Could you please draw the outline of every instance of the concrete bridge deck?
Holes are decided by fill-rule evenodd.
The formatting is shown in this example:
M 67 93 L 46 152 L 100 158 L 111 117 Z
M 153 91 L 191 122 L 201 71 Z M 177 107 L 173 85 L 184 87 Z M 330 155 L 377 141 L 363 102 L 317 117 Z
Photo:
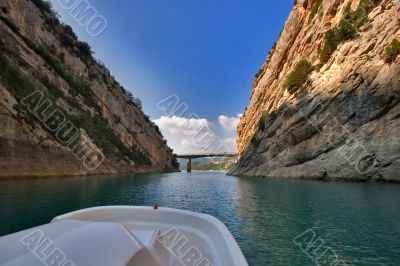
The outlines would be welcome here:
M 213 153 L 209 154 L 178 154 L 176 157 L 176 158 L 187 159 L 187 172 L 191 172 L 192 170 L 192 159 L 201 158 L 219 158 L 226 157 L 230 158 L 237 157 L 237 154 L 235 153 Z

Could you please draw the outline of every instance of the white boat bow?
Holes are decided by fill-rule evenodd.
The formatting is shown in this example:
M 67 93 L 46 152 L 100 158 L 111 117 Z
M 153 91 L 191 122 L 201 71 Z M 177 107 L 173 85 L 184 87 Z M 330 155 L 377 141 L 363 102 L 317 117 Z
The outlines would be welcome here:
M 188 266 L 206 266 L 210 265 L 219 266 L 241 266 L 247 264 L 242 252 L 232 235 L 223 223 L 210 215 L 169 208 L 160 208 L 155 210 L 151 207 L 121 206 L 110 206 L 85 209 L 55 217 L 51 223 L 6 236 L 0 238 L 0 265 L 14 266 L 33 265 L 43 265 L 84 266 L 88 265 L 105 266 L 134 266 L 173 266 L 177 265 Z

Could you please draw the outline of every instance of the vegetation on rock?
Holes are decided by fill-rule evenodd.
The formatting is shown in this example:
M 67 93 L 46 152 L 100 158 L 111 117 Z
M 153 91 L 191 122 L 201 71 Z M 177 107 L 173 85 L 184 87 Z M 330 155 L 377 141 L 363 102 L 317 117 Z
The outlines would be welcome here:
M 329 30 L 325 34 L 325 38 L 323 46 L 320 50 L 320 59 L 323 64 L 327 63 L 337 48 L 341 43 L 354 38 L 359 28 L 364 25 L 368 18 L 369 13 L 376 7 L 380 4 L 382 0 L 361 0 L 361 1 L 357 9 L 354 11 L 351 10 L 350 5 L 347 6 L 343 17 L 337 26 Z
M 70 26 L 68 25 L 62 24 L 62 26 L 63 30 L 62 30 L 58 33 L 58 37 L 60 42 L 65 48 L 72 49 L 74 48 L 75 41 L 77 41 L 77 37 Z
M 287 89 L 290 94 L 294 93 L 302 86 L 308 81 L 308 78 L 310 74 L 314 69 L 314 68 L 311 63 L 304 59 L 303 59 L 296 65 L 293 71 L 289 73 L 283 85 L 285 89 Z
M 8 91 L 15 97 L 18 102 L 24 97 L 35 90 L 34 84 L 27 78 L 21 75 L 18 71 L 18 69 L 11 65 L 8 59 L 3 56 L 0 56 L 0 82 L 5 85 Z
M 319 10 L 322 4 L 323 0 L 317 0 L 314 4 L 311 10 L 310 15 L 310 20 L 312 20 L 315 16 Z
M 17 26 L 12 21 L 6 17 L 0 15 L 0 19 L 11 29 L 14 33 L 19 34 L 19 30 Z
M 50 1 L 38 0 L 30 0 L 42 11 L 44 11 L 50 13 L 52 12 L 51 4 Z
M 259 147 L 261 140 L 260 141 L 257 137 L 258 133 L 257 131 L 252 138 L 251 140 L 251 144 L 255 147 Z
M 203 171 L 228 171 L 235 163 L 237 159 L 238 158 L 231 158 L 233 159 L 219 160 L 213 160 L 205 162 L 197 161 L 192 162 L 192 170 Z
M 263 131 L 265 129 L 265 125 L 266 119 L 267 119 L 269 115 L 269 111 L 264 111 L 262 115 L 259 120 L 258 125 L 258 129 L 259 131 Z
M 88 135 L 104 153 L 108 157 L 122 159 L 127 157 L 139 165 L 152 165 L 151 160 L 137 147 L 127 147 L 110 127 L 108 121 L 100 115 L 101 111 L 99 105 L 88 78 L 83 76 L 77 77 L 65 63 L 65 54 L 57 49 L 56 44 L 48 46 L 44 45 L 40 46 L 24 36 L 10 18 L 0 14 L 0 19 L 26 43 L 28 47 L 44 60 L 48 68 L 52 70 L 67 82 L 69 92 L 72 96 L 67 95 L 56 85 L 50 81 L 48 75 L 39 73 L 37 79 L 31 78 L 21 73 L 20 68 L 26 66 L 26 62 L 18 58 L 18 54 L 7 46 L 4 42 L 0 40 L 0 50 L 5 53 L 0 58 L 0 81 L 19 103 L 27 95 L 38 89 L 43 92 L 45 97 L 50 99 L 77 127 L 85 130 Z M 42 12 L 48 25 L 47 30 L 58 36 L 61 45 L 81 58 L 88 67 L 91 66 L 86 62 L 95 62 L 104 72 L 106 84 L 109 84 L 110 76 L 114 83 L 129 99 L 131 104 L 135 106 L 142 112 L 142 102 L 126 90 L 113 78 L 107 68 L 93 59 L 91 47 L 87 43 L 79 41 L 75 34 L 70 26 L 54 21 L 58 19 L 51 7 L 50 2 L 39 0 L 31 0 Z M 14 109 L 18 111 L 19 119 L 25 121 L 33 127 L 37 126 L 36 118 L 22 104 L 15 104 Z M 79 113 L 71 116 L 58 104 L 60 98 L 70 106 L 75 108 Z M 92 114 L 81 107 L 80 98 L 86 105 L 93 108 L 98 113 Z M 162 135 L 158 127 L 143 114 L 144 120 L 152 126 L 161 137 Z M 172 163 L 176 168 L 177 164 L 176 158 Z M 90 75 L 90 80 L 97 77 L 97 75 Z M 131 132 L 133 137 L 135 132 Z
M 91 58 L 93 53 L 89 44 L 88 43 L 79 41 L 77 44 L 77 46 L 79 50 L 85 57 L 90 58 Z
M 89 113 L 84 112 L 79 115 L 74 115 L 70 116 L 64 109 L 59 106 L 57 106 L 67 117 L 71 121 L 79 128 L 83 128 L 96 144 L 101 148 L 105 155 L 110 157 L 117 156 L 126 156 L 140 165 L 151 165 L 151 160 L 135 147 L 128 148 L 122 142 L 109 127 L 107 121 L 103 118 L 99 116 L 91 117 Z M 36 86 L 26 77 L 19 72 L 17 68 L 12 65 L 5 57 L 1 56 L 0 59 L 0 81 L 5 85 L 7 89 L 16 99 L 19 102 L 22 98 L 36 90 Z M 54 101 L 63 96 L 56 86 L 49 81 L 47 77 L 43 76 L 40 80 L 49 92 L 44 94 L 46 98 L 49 98 Z M 30 125 L 35 126 L 35 116 L 22 105 L 19 104 L 15 107 L 18 112 L 21 119 L 25 121 Z M 52 136 L 54 133 L 50 131 L 49 132 Z
M 394 40 L 386 47 L 385 52 L 384 59 L 386 63 L 393 63 L 396 59 L 397 57 L 400 53 L 400 41 L 396 39 L 392 39 Z
M 263 72 L 263 68 L 260 68 L 258 72 L 255 74 L 255 78 L 257 79 L 261 76 Z
M 0 8 L 3 13 L 8 14 L 9 11 L 8 10 L 6 7 L 0 7 Z
M 172 165 L 173 167 L 178 168 L 180 167 L 180 164 L 177 159 L 177 155 L 175 153 L 173 156 Z
M 70 118 L 74 125 L 85 130 L 87 133 L 93 140 L 103 151 L 105 156 L 112 157 L 118 156 L 122 160 L 124 155 L 131 159 L 135 162 L 140 165 L 151 165 L 151 161 L 139 150 L 135 147 L 128 148 L 124 144 L 119 137 L 116 136 L 112 129 L 109 128 L 107 121 L 103 118 L 99 116 L 91 117 L 87 112 L 77 116 L 71 116 Z

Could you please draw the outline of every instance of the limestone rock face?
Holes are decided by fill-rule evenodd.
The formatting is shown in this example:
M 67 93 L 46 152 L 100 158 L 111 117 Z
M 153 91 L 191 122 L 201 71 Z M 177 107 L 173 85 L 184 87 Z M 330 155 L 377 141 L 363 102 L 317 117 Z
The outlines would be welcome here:
M 129 95 L 103 65 L 84 53 L 79 46 L 81 44 L 65 25 L 61 24 L 51 12 L 39 8 L 33 2 L 24 0 L 1 0 L 0 5 L 0 53 L 1 58 L 0 75 L 0 177 L 26 176 L 73 175 L 104 174 L 127 172 L 160 172 L 177 170 L 173 165 L 173 155 L 158 129 L 141 110 L 138 105 L 132 102 Z M 79 134 L 78 147 L 81 154 L 76 154 L 73 147 L 62 143 L 47 129 L 42 121 L 35 119 L 21 103 L 21 99 L 34 90 L 38 90 L 58 108 L 78 127 Z M 102 164 L 94 169 L 88 169 L 83 163 L 82 155 L 91 149 L 100 150 L 104 155 L 105 159 Z
M 237 147 L 240 159 L 230 174 L 279 178 L 298 178 L 360 180 L 400 181 L 400 97 L 400 56 L 391 64 L 385 63 L 384 57 L 386 48 L 394 38 L 400 39 L 400 0 L 384 0 L 368 14 L 368 18 L 358 30 L 354 38 L 340 43 L 328 62 L 322 65 L 320 61 L 319 51 L 324 44 L 326 31 L 338 25 L 348 6 L 355 11 L 359 5 L 361 0 L 324 0 L 314 17 L 311 11 L 318 1 L 308 1 L 297 1 L 275 46 L 270 53 L 257 78 L 253 83 L 253 90 L 250 103 L 238 127 Z M 299 61 L 305 59 L 316 67 L 309 77 L 309 81 L 294 93 L 290 94 L 283 85 L 288 75 Z M 265 127 L 260 130 L 258 126 L 261 116 L 265 113 L 269 114 L 265 121 Z

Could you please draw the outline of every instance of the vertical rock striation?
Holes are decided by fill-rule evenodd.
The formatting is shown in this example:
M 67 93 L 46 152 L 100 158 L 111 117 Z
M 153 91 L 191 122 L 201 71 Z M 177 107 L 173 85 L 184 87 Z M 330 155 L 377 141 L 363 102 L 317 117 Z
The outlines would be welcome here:
M 237 145 L 240 159 L 229 174 L 281 178 L 306 178 L 336 180 L 357 180 L 400 181 L 400 103 L 400 56 L 394 56 L 395 60 L 388 63 L 387 56 L 388 46 L 396 39 L 400 40 L 400 1 L 396 0 L 310 0 L 297 1 L 275 46 L 271 51 L 254 82 L 250 103 L 239 124 Z M 313 64 L 313 68 L 306 81 L 289 93 L 286 84 L 289 75 L 303 59 Z
M 127 172 L 156 172 L 177 170 L 174 157 L 158 129 L 141 110 L 140 102 L 136 99 L 116 81 L 105 66 L 93 58 L 88 45 L 79 41 L 70 27 L 59 22 L 53 11 L 45 6 L 37 5 L 42 1 L 12 0 L 1 0 L 0 6 L 0 177 L 27 176 L 105 174 Z M 37 90 L 59 110 L 79 129 L 79 137 L 75 142 L 81 153 L 77 155 L 72 146 L 64 145 L 57 138 L 55 133 L 50 130 L 29 111 L 29 107 L 22 105 L 22 99 Z M 91 149 L 96 149 L 104 154 L 105 159 L 101 165 L 94 170 L 84 166 L 82 154 Z

